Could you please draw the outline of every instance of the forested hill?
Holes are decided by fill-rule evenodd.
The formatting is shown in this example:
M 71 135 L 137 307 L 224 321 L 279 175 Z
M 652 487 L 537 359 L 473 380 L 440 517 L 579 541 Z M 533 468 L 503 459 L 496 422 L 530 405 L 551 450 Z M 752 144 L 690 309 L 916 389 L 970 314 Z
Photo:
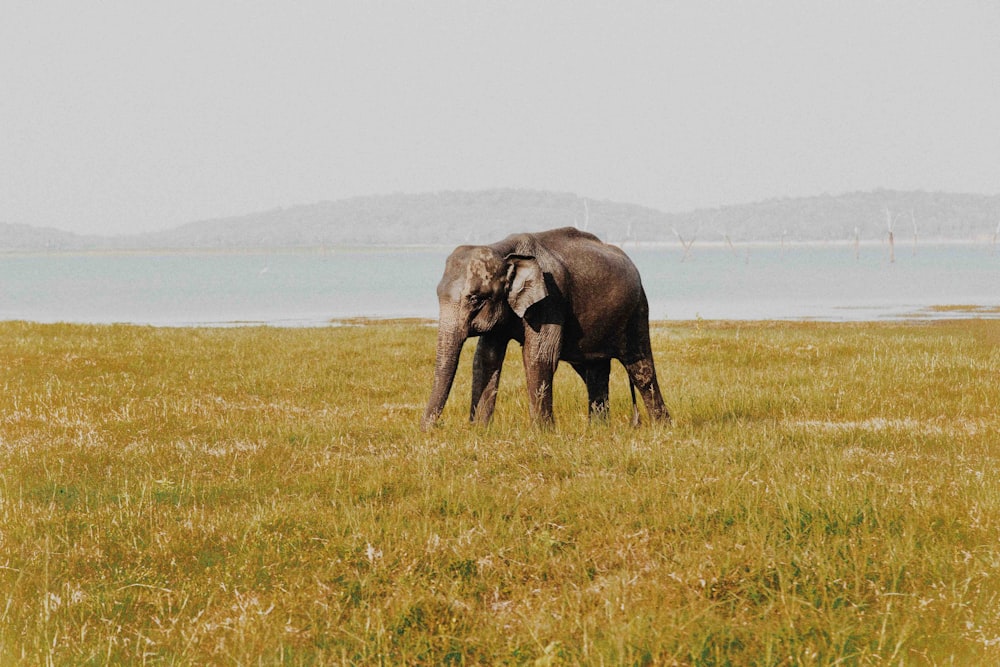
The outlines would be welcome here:
M 342 245 L 451 245 L 495 241 L 512 232 L 571 226 L 586 229 L 611 242 L 676 242 L 679 236 L 686 240 L 747 242 L 880 240 L 886 238 L 890 219 L 898 237 L 912 238 L 915 228 L 920 240 L 992 240 L 1000 224 L 1000 196 L 894 191 L 887 190 L 798 198 L 775 199 L 756 203 L 680 213 L 668 213 L 636 205 L 590 199 L 572 194 L 522 190 L 491 190 L 363 197 L 284 208 L 236 217 L 195 222 L 157 233 L 112 237 L 80 236 L 60 231 L 0 223 L 0 250 L 177 249 L 315 248 Z

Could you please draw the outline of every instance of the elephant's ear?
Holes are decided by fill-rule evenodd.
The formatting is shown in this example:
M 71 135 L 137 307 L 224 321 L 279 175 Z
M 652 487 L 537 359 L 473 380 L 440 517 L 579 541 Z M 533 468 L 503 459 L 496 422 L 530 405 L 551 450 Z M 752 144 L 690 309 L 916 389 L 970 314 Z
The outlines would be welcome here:
M 547 296 L 547 292 L 543 273 L 540 266 L 534 257 L 522 255 L 507 255 L 506 260 L 508 265 L 507 278 L 507 296 L 510 306 L 519 317 L 523 317 L 528 308 Z

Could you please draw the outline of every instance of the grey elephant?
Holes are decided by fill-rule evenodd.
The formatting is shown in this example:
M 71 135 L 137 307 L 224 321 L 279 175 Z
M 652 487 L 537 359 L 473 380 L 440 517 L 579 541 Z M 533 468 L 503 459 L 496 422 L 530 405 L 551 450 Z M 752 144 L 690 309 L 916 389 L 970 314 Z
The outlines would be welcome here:
M 515 234 L 488 246 L 459 246 L 449 256 L 437 291 L 440 309 L 433 388 L 421 424 L 426 431 L 438 420 L 450 393 L 463 344 L 470 337 L 479 337 L 473 363 L 470 421 L 486 424 L 492 419 L 504 357 L 510 340 L 521 342 L 532 421 L 543 424 L 553 423 L 552 391 L 554 374 L 560 359 L 569 363 L 584 380 L 588 393 L 590 419 L 607 417 L 611 359 L 618 359 L 626 368 L 632 391 L 634 422 L 638 422 L 634 391 L 638 390 L 652 419 L 670 421 L 658 384 L 649 337 L 648 305 L 637 268 L 621 249 L 601 242 L 596 236 L 570 227 L 536 233 Z

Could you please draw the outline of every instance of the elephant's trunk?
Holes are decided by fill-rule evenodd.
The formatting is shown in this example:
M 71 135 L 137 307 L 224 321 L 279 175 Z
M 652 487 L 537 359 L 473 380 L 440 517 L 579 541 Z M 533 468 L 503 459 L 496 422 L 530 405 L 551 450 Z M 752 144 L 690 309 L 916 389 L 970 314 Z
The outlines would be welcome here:
M 433 385 L 431 394 L 422 421 L 422 428 L 426 430 L 433 426 L 444 408 L 454 380 L 462 347 L 467 337 L 464 330 L 453 323 L 448 324 L 443 318 L 440 323 L 437 340 L 436 359 Z

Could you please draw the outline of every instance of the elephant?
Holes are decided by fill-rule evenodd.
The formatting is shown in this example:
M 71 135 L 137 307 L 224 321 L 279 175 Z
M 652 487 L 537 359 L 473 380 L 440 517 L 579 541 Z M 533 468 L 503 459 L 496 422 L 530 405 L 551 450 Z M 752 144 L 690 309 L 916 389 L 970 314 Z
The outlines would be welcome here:
M 605 243 L 592 234 L 570 227 L 535 233 L 515 234 L 490 245 L 460 245 L 449 255 L 437 291 L 440 311 L 433 385 L 421 424 L 424 431 L 432 427 L 441 415 L 453 383 L 463 345 L 469 337 L 479 337 L 473 363 L 470 422 L 488 425 L 493 415 L 503 362 L 510 339 L 521 343 L 531 421 L 543 425 L 553 425 L 553 377 L 560 360 L 569 363 L 587 384 L 589 419 L 607 419 L 609 408 L 609 377 L 612 358 L 620 361 L 628 373 L 633 405 L 633 423 L 638 424 L 635 390 L 639 391 L 650 419 L 669 422 L 670 417 L 658 384 L 650 342 L 647 299 L 636 267 L 622 249 Z

